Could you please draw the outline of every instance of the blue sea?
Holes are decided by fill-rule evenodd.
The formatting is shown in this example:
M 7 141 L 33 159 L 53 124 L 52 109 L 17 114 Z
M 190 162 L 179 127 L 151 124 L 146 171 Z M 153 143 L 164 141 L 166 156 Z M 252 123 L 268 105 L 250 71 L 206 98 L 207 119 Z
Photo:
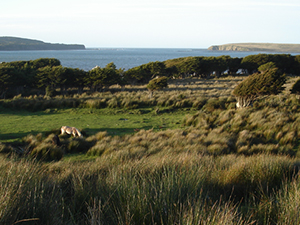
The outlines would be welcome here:
M 167 49 L 159 48 L 161 49 L 149 48 L 96 48 L 94 49 L 79 50 L 45 51 L 0 51 L 0 62 L 7 62 L 25 60 L 32 60 L 40 58 L 55 58 L 59 59 L 62 65 L 66 67 L 77 68 L 88 71 L 97 66 L 104 67 L 109 63 L 114 62 L 117 68 L 123 68 L 126 70 L 147 63 L 157 61 L 163 61 L 176 58 L 192 56 L 215 56 L 228 55 L 232 57 L 239 57 L 239 58 L 254 54 L 262 53 L 264 52 L 248 52 L 226 51 L 212 51 L 205 49 L 187 49 L 181 48 L 175 49 L 171 48 Z

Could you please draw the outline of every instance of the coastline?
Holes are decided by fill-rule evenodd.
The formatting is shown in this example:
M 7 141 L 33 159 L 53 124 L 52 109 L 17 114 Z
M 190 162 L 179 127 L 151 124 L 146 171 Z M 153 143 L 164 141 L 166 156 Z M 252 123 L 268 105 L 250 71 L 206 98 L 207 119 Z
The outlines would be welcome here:
M 233 44 L 216 45 L 210 46 L 207 50 L 214 51 L 231 51 L 250 52 L 256 52 L 258 51 L 270 53 L 300 53 L 300 44 L 286 44 L 266 43 L 231 43 Z

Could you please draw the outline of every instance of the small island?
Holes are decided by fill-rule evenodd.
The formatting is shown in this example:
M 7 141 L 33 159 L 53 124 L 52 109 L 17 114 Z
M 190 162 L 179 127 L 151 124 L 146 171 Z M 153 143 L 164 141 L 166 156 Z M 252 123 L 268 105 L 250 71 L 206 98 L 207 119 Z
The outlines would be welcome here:
M 0 37 L 0 51 L 12 51 L 33 50 L 84 50 L 85 46 L 81 44 L 62 44 L 54 43 L 56 44 L 50 43 L 46 43 L 42 41 L 24 38 L 12 37 Z
M 208 50 L 217 51 L 252 51 L 271 52 L 294 53 L 300 53 L 300 44 L 285 44 L 265 43 L 232 43 L 234 44 L 214 45 L 209 47 Z

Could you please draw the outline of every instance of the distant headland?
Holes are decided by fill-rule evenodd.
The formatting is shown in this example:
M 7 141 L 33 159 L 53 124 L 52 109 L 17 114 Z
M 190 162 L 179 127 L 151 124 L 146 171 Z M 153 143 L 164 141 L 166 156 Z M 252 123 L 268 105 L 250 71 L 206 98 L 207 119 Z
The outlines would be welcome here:
M 265 43 L 236 43 L 232 44 L 216 45 L 208 47 L 208 50 L 219 51 L 254 51 L 273 52 L 296 53 L 300 53 L 300 44 L 285 44 Z
M 54 43 L 56 44 L 50 43 L 46 43 L 42 41 L 24 38 L 14 37 L 0 37 L 0 51 L 12 51 L 33 50 L 84 50 L 85 46 L 81 44 L 62 44 Z

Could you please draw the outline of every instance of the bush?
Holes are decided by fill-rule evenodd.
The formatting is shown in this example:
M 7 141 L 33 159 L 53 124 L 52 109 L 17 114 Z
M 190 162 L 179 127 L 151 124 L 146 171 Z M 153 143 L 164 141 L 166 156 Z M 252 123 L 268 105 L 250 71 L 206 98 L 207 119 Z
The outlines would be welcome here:
M 262 73 L 263 73 L 270 69 L 276 68 L 276 64 L 273 62 L 269 62 L 267 63 L 262 65 L 258 67 L 258 71 Z
M 243 81 L 234 89 L 233 93 L 236 97 L 238 102 L 237 107 L 246 107 L 250 105 L 258 96 L 276 94 L 280 93 L 283 89 L 283 84 L 285 83 L 286 79 L 284 74 L 279 73 L 278 68 L 274 68 L 268 70 L 263 73 L 257 73 L 253 74 L 248 77 Z
M 152 95 L 153 91 L 158 90 L 160 90 L 167 87 L 168 85 L 167 80 L 168 82 L 168 78 L 164 76 L 162 77 L 161 77 L 150 80 L 147 86 L 147 88 L 150 92 L 150 97 L 152 97 Z
M 300 95 L 300 79 L 298 79 L 294 84 L 292 87 L 291 91 L 290 89 L 291 93 L 293 93 L 299 95 Z

